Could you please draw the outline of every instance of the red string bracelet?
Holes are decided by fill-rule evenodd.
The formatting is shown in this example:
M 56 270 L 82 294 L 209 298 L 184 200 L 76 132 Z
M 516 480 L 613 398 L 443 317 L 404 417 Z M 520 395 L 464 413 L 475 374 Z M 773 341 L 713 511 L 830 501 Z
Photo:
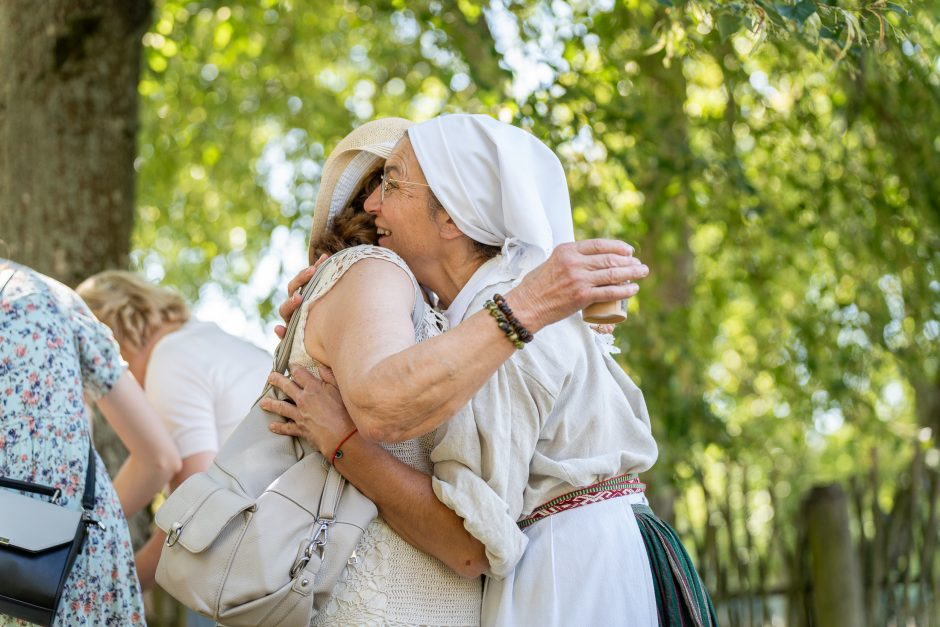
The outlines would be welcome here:
M 335 465 L 336 460 L 343 458 L 343 452 L 341 449 L 342 445 L 346 443 L 352 436 L 358 432 L 358 428 L 355 428 L 341 440 L 337 446 L 331 459 L 331 465 Z

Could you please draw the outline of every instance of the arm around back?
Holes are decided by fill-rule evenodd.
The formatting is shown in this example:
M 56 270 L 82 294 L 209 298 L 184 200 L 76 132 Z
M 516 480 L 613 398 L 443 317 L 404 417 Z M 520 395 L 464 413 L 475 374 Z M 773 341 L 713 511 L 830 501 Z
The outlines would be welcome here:
M 367 438 L 386 442 L 403 441 L 434 430 L 462 408 L 515 349 L 486 310 L 472 314 L 451 331 L 416 345 L 410 315 L 415 292 L 406 274 L 391 263 L 368 258 L 355 264 L 328 294 L 311 306 L 305 342 L 309 354 L 332 367 L 353 420 Z M 548 260 L 527 275 L 520 285 L 505 294 L 519 321 L 533 332 L 571 315 L 593 302 L 629 298 L 639 289 L 633 282 L 645 277 L 649 269 L 632 256 L 632 249 L 623 243 L 610 240 L 588 240 L 559 246 Z
M 458 574 L 466 578 L 477 577 L 489 568 L 485 546 L 465 529 L 462 519 L 435 497 L 432 490 L 431 477 L 407 465 L 376 444 L 350 430 L 353 425 L 336 387 L 324 381 L 319 381 L 303 368 L 296 368 L 293 381 L 273 374 L 274 382 L 292 399 L 292 403 L 263 398 L 261 406 L 276 409 L 291 420 L 283 422 L 273 421 L 269 428 L 274 433 L 304 438 L 329 458 L 341 443 L 343 453 L 333 466 L 376 504 L 382 517 L 398 534 L 415 547 L 439 559 Z M 331 379 L 325 371 L 321 371 L 325 379 Z
M 411 315 L 415 297 L 415 289 L 408 275 L 392 263 L 376 259 L 364 259 L 354 264 L 328 293 L 311 305 L 305 329 L 305 348 L 310 355 L 332 369 L 352 419 L 365 437 L 374 441 L 403 441 L 433 430 L 457 411 L 515 349 L 489 315 L 460 324 L 461 333 L 447 333 L 415 345 L 415 330 Z
M 306 351 L 315 359 L 331 368 L 343 395 L 343 399 L 356 425 L 367 438 L 376 441 L 397 439 L 384 429 L 386 416 L 408 415 L 418 407 L 427 410 L 421 398 L 422 382 L 416 381 L 406 360 L 401 359 L 415 344 L 415 328 L 411 317 L 416 296 L 414 286 L 408 274 L 399 267 L 383 259 L 367 258 L 353 263 L 325 295 L 311 304 L 305 328 L 304 343 Z
M 431 477 L 401 462 L 376 444 L 354 436 L 344 444 L 344 457 L 336 463 L 336 468 L 376 504 L 383 519 L 411 545 L 439 559 L 460 576 L 469 579 L 479 577 L 490 569 L 485 545 L 467 531 L 463 519 L 434 495 Z

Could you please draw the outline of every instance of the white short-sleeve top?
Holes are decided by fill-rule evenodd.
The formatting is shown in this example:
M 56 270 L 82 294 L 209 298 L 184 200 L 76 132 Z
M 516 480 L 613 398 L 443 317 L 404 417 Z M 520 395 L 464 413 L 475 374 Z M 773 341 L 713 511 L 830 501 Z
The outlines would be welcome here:
M 267 352 L 247 341 L 224 331 L 214 323 L 191 319 L 177 330 L 167 334 L 156 343 L 149 358 L 144 384 L 145 394 L 160 416 L 183 458 L 202 452 L 216 452 L 244 417 L 265 386 L 267 375 L 271 372 L 272 358 Z

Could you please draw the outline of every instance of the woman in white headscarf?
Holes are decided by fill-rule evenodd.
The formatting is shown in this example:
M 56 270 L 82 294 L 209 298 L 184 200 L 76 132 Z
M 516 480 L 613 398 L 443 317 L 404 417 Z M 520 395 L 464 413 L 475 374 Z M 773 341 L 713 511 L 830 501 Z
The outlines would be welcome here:
M 435 428 L 464 404 L 514 350 L 488 314 L 481 314 L 445 336 L 439 335 L 446 322 L 426 304 L 413 274 L 396 252 L 368 244 L 390 236 L 361 207 L 375 186 L 384 160 L 410 123 L 395 118 L 373 121 L 355 130 L 337 146 L 324 167 L 311 240 L 310 261 L 331 253 L 318 276 L 314 294 L 297 314 L 302 316 L 291 354 L 293 381 L 275 375 L 274 380 L 291 396 L 297 397 L 301 387 L 311 389 L 332 369 L 350 392 L 350 400 L 377 417 L 407 411 L 414 420 L 395 428 L 397 444 L 375 446 L 375 456 L 393 464 L 385 483 L 403 486 L 393 507 L 378 501 L 381 517 L 368 526 L 352 560 L 326 608 L 318 614 L 314 624 L 474 625 L 480 622 L 481 583 L 478 576 L 487 566 L 483 544 L 464 530 L 461 519 L 433 496 L 428 476 L 431 470 L 429 453 L 437 436 Z M 571 269 L 554 262 L 533 273 L 524 288 L 506 293 L 525 315 L 527 301 L 538 300 L 533 310 L 545 322 L 565 318 L 588 302 L 609 298 L 609 290 L 591 288 L 592 280 L 572 280 Z M 355 425 L 343 420 L 317 433 L 320 448 L 335 464 L 370 445 L 357 431 L 375 437 L 388 431 L 381 425 L 361 421 Z M 434 504 L 422 521 L 434 530 L 417 541 L 414 526 L 399 527 L 400 511 L 425 497 Z M 391 404 L 384 385 L 391 372 L 408 376 L 395 390 L 403 401 Z M 448 368 L 448 362 L 463 363 L 466 354 L 488 353 L 471 367 Z M 627 270 L 619 280 L 641 277 L 638 261 L 621 260 Z M 421 230 L 432 222 L 426 217 L 403 226 Z M 264 406 L 292 415 L 284 404 L 263 402 Z M 590 256 L 568 253 L 574 267 Z M 592 283 L 602 284 L 611 278 L 601 273 Z
M 383 186 L 366 201 L 365 209 L 376 216 L 380 244 L 402 255 L 421 284 L 435 292 L 454 331 L 395 355 L 403 369 L 385 369 L 351 351 L 333 367 L 350 419 L 333 396 L 301 377 L 297 385 L 273 378 L 299 405 L 270 406 L 296 422 L 277 428 L 278 432 L 304 436 L 326 453 L 352 424 L 366 435 L 344 440 L 336 468 L 378 504 L 387 522 L 410 542 L 469 575 L 482 565 L 487 576 L 482 615 L 483 624 L 694 624 L 714 625 L 711 603 L 674 533 L 648 511 L 636 474 L 650 468 L 657 455 L 642 394 L 576 315 L 549 326 L 530 305 L 526 283 L 546 270 L 539 266 L 560 243 L 553 257 L 571 250 L 572 229 L 565 176 L 555 155 L 532 135 L 484 116 L 454 115 L 413 126 L 386 161 Z M 454 413 L 435 437 L 433 479 L 405 470 L 369 440 L 400 440 L 439 425 Z M 503 344 L 469 344 L 473 333 L 504 332 Z M 468 385 L 466 372 L 488 372 L 482 387 Z M 441 502 L 460 518 L 462 530 L 440 510 Z M 483 561 L 471 550 L 477 543 L 483 547 Z M 449 338 L 448 351 L 430 352 Z M 493 361 L 508 358 L 491 376 Z M 420 358 L 432 354 L 439 361 L 428 363 Z

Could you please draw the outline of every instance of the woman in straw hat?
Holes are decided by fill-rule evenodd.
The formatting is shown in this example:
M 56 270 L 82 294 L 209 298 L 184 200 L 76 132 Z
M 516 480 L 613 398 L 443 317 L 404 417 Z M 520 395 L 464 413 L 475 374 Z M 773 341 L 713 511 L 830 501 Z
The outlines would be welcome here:
M 348 315 L 326 310 L 339 305 L 353 317 L 367 309 L 396 321 L 386 339 L 392 344 L 399 334 L 407 346 L 440 334 L 443 320 L 426 302 L 405 262 L 392 251 L 372 245 L 378 239 L 373 218 L 363 210 L 364 201 L 378 185 L 384 160 L 410 124 L 406 119 L 390 118 L 368 123 L 353 131 L 336 147 L 324 167 L 310 246 L 311 262 L 323 254 L 331 255 L 324 263 L 314 293 L 297 315 L 302 316 L 289 359 L 296 378 L 330 376 L 328 368 L 337 366 L 336 344 L 323 340 L 342 333 L 354 342 L 342 344 L 341 350 L 370 348 L 365 341 L 371 328 L 379 325 L 364 321 L 359 329 L 349 329 L 344 323 Z M 316 616 L 315 625 L 381 624 L 386 625 L 478 625 L 482 591 L 481 580 L 463 578 L 439 560 L 413 546 L 381 517 L 367 527 L 345 572 L 326 607 Z M 425 436 L 382 447 L 391 457 L 414 472 L 430 474 L 429 452 L 433 444 L 433 432 Z M 363 302 L 362 293 L 373 296 Z M 383 350 L 384 342 L 371 350 Z
M 297 405 L 271 400 L 265 404 L 293 421 L 271 427 L 279 433 L 307 437 L 355 485 L 376 502 L 386 522 L 408 541 L 465 575 L 488 574 L 480 619 L 485 624 L 678 624 L 715 625 L 714 609 L 675 533 L 650 512 L 636 474 L 649 469 L 658 455 L 641 393 L 573 312 L 592 301 L 631 297 L 637 288 L 624 282 L 643 278 L 648 270 L 614 242 L 574 242 L 564 173 L 554 153 L 526 132 L 484 116 L 451 115 L 413 126 L 387 157 L 381 188 L 366 199 L 365 210 L 375 216 L 379 244 L 399 253 L 420 283 L 435 293 L 452 330 L 409 349 L 404 326 L 388 304 L 408 299 L 412 287 L 400 278 L 396 297 L 389 292 L 393 276 L 349 286 L 345 296 L 315 304 L 323 321 L 342 316 L 341 332 L 318 336 L 319 350 L 330 352 L 342 399 L 300 371 L 291 382 L 278 374 L 270 377 Z M 399 462 L 374 443 L 420 436 L 434 430 L 433 478 Z M 356 309 L 356 296 L 378 291 L 370 307 Z M 583 285 L 567 292 L 553 279 L 572 269 L 563 281 Z

